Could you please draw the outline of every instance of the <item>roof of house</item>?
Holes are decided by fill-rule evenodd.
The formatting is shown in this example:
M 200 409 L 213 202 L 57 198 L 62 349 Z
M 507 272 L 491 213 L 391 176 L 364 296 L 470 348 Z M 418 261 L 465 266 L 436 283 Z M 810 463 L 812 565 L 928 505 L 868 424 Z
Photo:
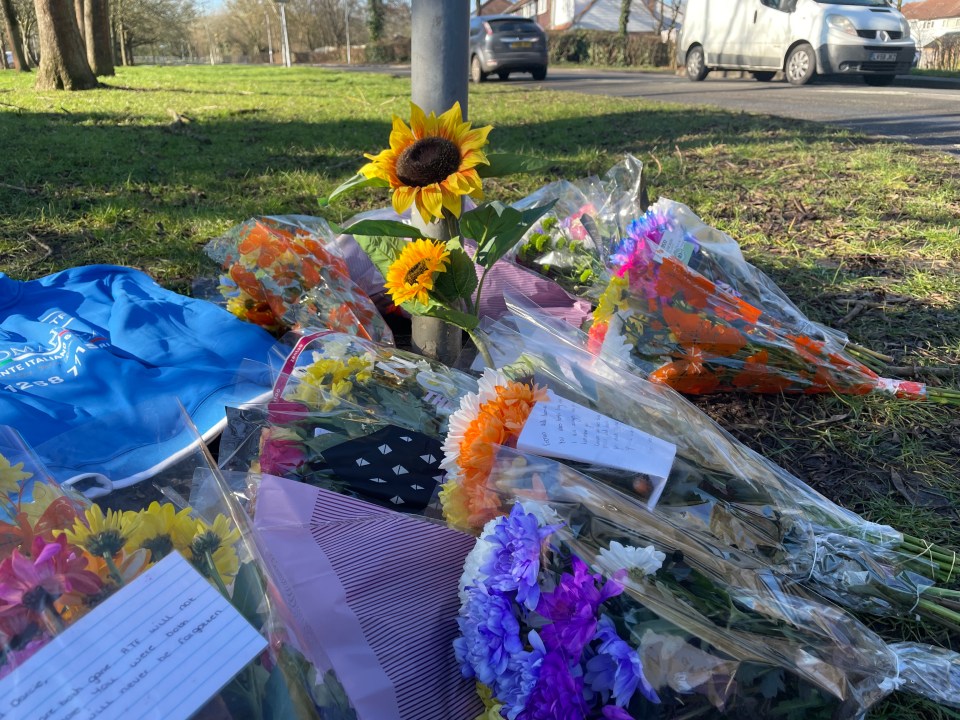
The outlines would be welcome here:
M 482 15 L 502 14 L 502 13 L 513 4 L 510 0 L 488 0 L 482 4 L 480 10 Z
M 904 4 L 901 11 L 905 17 L 911 20 L 932 20 L 946 18 L 960 17 L 960 0 L 922 0 L 918 2 Z

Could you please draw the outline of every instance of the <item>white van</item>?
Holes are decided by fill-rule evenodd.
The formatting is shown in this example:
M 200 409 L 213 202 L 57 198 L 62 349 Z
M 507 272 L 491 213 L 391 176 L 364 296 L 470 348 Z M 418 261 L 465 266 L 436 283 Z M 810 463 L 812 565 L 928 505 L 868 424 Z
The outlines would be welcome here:
M 906 18 L 885 0 L 686 0 L 683 24 L 677 46 L 678 59 L 692 81 L 701 81 L 713 69 L 748 70 L 759 81 L 770 81 L 781 70 L 789 82 L 796 85 L 807 84 L 818 74 L 859 74 L 870 85 L 889 85 L 897 74 L 907 73 L 913 65 L 916 50 Z

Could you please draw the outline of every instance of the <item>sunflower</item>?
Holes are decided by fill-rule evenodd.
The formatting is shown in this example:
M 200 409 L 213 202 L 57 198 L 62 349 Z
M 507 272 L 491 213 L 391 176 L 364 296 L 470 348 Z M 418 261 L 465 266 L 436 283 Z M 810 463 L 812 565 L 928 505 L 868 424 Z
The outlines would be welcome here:
M 425 221 L 442 217 L 444 208 L 458 218 L 461 210 L 460 196 L 468 195 L 476 199 L 482 199 L 481 181 L 475 166 L 490 163 L 481 149 L 487 144 L 487 137 L 492 127 L 472 128 L 470 123 L 463 121 L 459 102 L 438 118 L 433 112 L 428 116 L 415 104 L 411 103 L 410 127 L 395 115 L 388 148 L 376 155 L 364 154 L 371 162 L 361 168 L 360 173 L 368 178 L 379 178 L 388 182 L 393 192 L 392 202 L 396 213 L 401 214 L 414 204 Z
M 172 504 L 160 504 L 154 500 L 146 510 L 124 513 L 123 525 L 136 527 L 127 537 L 126 550 L 133 551 L 143 548 L 150 551 L 151 562 L 157 562 L 174 550 L 184 553 L 189 547 L 196 531 L 196 522 L 190 515 L 189 508 L 177 512 Z
M 222 582 L 226 582 L 238 573 L 239 559 L 234 546 L 240 539 L 240 532 L 231 526 L 229 521 L 224 515 L 218 515 L 211 526 L 201 521 L 197 522 L 195 534 L 190 546 L 194 565 L 206 577 L 210 578 L 216 573 Z M 211 568 L 208 558 L 212 560 L 214 568 Z
M 7 458 L 0 454 L 0 491 L 11 493 L 19 492 L 22 488 L 21 482 L 32 477 L 32 473 L 24 471 L 24 463 L 22 462 L 12 465 Z
M 429 302 L 428 292 L 434 288 L 434 274 L 446 270 L 450 254 L 443 242 L 425 239 L 418 239 L 407 244 L 399 256 L 388 269 L 385 287 L 397 306 L 414 299 L 425 305 Z

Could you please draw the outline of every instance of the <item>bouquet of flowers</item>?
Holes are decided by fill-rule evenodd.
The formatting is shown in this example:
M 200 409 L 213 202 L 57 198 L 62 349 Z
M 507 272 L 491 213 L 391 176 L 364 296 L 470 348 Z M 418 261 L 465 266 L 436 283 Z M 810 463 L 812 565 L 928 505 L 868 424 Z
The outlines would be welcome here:
M 273 397 L 268 403 L 228 411 L 228 427 L 221 442 L 221 466 L 227 470 L 252 470 L 297 480 L 408 512 L 423 512 L 431 503 L 444 474 L 440 466 L 442 441 L 448 417 L 458 405 L 461 396 L 476 389 L 476 381 L 470 376 L 413 354 L 344 334 L 305 335 L 297 346 L 297 362 L 285 366 L 275 381 Z
M 495 329 L 488 342 L 500 362 L 519 352 L 523 357 L 500 372 L 487 371 L 476 394 L 465 396 L 449 424 L 443 464 L 449 476 L 440 494 L 445 516 L 456 526 L 476 529 L 503 511 L 498 494 L 489 489 L 495 455 L 490 445 L 516 446 L 538 404 L 548 405 L 559 398 L 599 415 L 600 419 L 580 424 L 576 437 L 591 453 L 577 456 L 543 445 L 537 451 L 566 461 L 676 521 L 687 530 L 704 532 L 718 546 L 735 549 L 848 608 L 889 616 L 920 614 L 954 629 L 960 626 L 954 603 L 960 594 L 944 587 L 957 581 L 956 554 L 885 526 L 873 524 L 829 501 L 797 478 L 737 442 L 699 410 L 668 389 L 646 381 L 627 365 L 612 365 L 588 355 L 573 332 L 530 316 L 516 319 L 520 332 Z M 636 447 L 629 448 L 626 438 L 635 438 Z
M 721 714 L 725 717 L 845 718 L 862 716 L 868 707 L 899 686 L 945 704 L 959 705 L 960 655 L 912 643 L 890 646 L 848 615 L 734 551 L 725 551 L 565 466 L 501 449 L 492 480 L 510 513 L 488 521 L 466 562 L 461 583 L 460 639 L 454 644 L 465 676 L 476 680 L 490 718 L 682 718 Z
M 553 183 L 517 205 L 557 200 L 554 211 L 531 229 L 516 250 L 516 261 L 550 275 L 569 289 L 599 301 L 589 329 L 592 350 L 631 355 L 655 380 L 690 394 L 738 391 L 765 393 L 880 393 L 908 399 L 960 404 L 960 392 L 877 376 L 892 359 L 850 342 L 845 334 L 809 320 L 770 278 L 745 261 L 736 240 L 704 223 L 686 205 L 662 198 L 648 209 L 640 191 L 641 163 L 629 157 L 601 179 L 588 178 L 575 183 Z
M 219 289 L 232 313 L 279 335 L 289 330 L 320 325 L 338 332 L 351 334 L 385 343 L 392 343 L 392 334 L 371 300 L 350 278 L 346 263 L 333 244 L 335 236 L 324 219 L 298 216 L 254 218 L 234 228 L 225 235 L 211 241 L 205 248 L 206 254 L 222 266 Z
M 262 567 L 242 516 L 228 511 L 205 515 L 192 508 L 152 502 L 146 509 L 119 511 L 62 494 L 46 478 L 45 471 L 11 428 L 0 428 L 0 481 L 2 485 L 0 534 L 5 539 L 0 566 L 0 673 L 6 688 L 25 701 L 36 680 L 31 657 L 56 677 L 55 658 L 77 656 L 83 680 L 65 673 L 58 684 L 67 690 L 38 702 L 33 716 L 24 702 L 17 703 L 26 716 L 41 717 L 46 707 L 93 709 L 129 704 L 140 693 L 182 670 L 181 663 L 165 663 L 183 647 L 212 665 L 192 678 L 191 689 L 168 708 L 161 703 L 145 717 L 186 717 L 196 711 L 218 717 L 248 718 L 291 717 L 305 720 L 323 717 L 350 718 L 349 706 L 333 675 L 325 676 L 303 658 L 269 595 Z M 91 634 L 112 639 L 78 655 L 76 648 Z M 102 668 L 95 680 L 87 680 L 95 665 Z

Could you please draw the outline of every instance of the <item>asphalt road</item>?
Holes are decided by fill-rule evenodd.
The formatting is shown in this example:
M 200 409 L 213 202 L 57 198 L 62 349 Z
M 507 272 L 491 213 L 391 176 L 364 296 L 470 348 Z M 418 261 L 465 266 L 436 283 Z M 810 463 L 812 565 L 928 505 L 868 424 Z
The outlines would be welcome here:
M 524 74 L 514 75 L 506 82 L 582 93 L 624 97 L 638 97 L 665 102 L 714 106 L 729 110 L 737 110 L 828 123 L 875 135 L 933 147 L 960 156 L 960 82 L 931 79 L 912 80 L 898 78 L 892 86 L 880 88 L 866 86 L 860 78 L 822 80 L 806 86 L 795 87 L 781 81 L 762 83 L 749 78 L 710 76 L 705 81 L 696 83 L 674 75 L 655 73 L 637 73 L 551 68 L 547 80 L 539 83 Z M 501 82 L 494 77 L 487 82 Z
M 714 71 L 704 82 L 694 83 L 683 77 L 665 73 L 624 72 L 550 67 L 546 81 L 536 82 L 527 74 L 514 74 L 506 83 L 514 85 L 619 97 L 637 97 L 672 103 L 715 106 L 728 110 L 749 112 L 828 123 L 869 134 L 933 147 L 960 157 L 960 80 L 898 77 L 892 86 L 881 88 L 869 87 L 859 78 L 819 79 L 810 85 L 795 87 L 781 81 L 762 83 L 747 77 L 724 77 Z M 409 74 L 409 66 L 341 66 L 337 69 Z M 503 82 L 492 75 L 487 83 Z

